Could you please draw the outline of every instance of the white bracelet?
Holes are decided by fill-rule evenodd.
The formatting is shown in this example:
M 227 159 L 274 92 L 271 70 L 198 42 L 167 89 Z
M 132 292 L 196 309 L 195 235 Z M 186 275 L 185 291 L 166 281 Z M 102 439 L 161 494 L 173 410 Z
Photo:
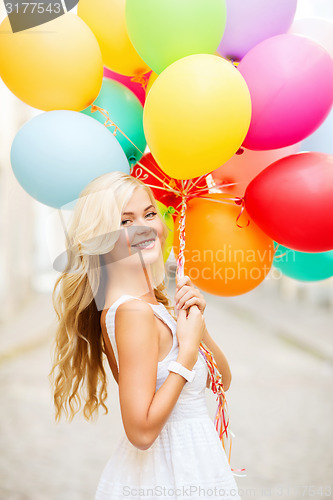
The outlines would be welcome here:
M 188 369 L 178 362 L 173 360 L 168 366 L 168 370 L 179 374 L 184 377 L 187 381 L 192 382 L 194 378 L 196 373 L 194 369 L 190 370 Z

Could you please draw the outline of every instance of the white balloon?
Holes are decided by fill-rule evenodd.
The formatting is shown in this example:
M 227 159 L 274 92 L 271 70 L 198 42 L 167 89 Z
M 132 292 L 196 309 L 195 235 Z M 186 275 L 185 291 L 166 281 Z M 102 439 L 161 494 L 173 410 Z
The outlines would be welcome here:
M 296 13 L 295 15 L 295 19 L 307 18 L 320 17 L 327 19 L 333 20 L 333 4 L 332 0 L 298 0 Z
M 305 36 L 312 39 L 318 43 L 324 46 L 333 59 L 333 21 L 327 19 L 321 18 L 305 18 L 303 19 L 296 19 L 293 23 L 289 31 L 291 33 Z

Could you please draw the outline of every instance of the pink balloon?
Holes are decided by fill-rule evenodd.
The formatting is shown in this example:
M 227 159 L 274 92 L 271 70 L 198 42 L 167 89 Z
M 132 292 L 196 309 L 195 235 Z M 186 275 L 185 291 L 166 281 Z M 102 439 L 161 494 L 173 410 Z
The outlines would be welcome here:
M 266 151 L 251 151 L 242 147 L 230 160 L 211 173 L 216 182 L 217 186 L 221 188 L 223 192 L 235 196 L 243 197 L 246 189 L 251 180 L 272 163 L 282 158 L 299 152 L 300 148 L 300 143 L 288 147 Z M 227 184 L 235 183 L 235 185 L 224 187 L 219 186 L 220 183 Z
M 238 69 L 245 79 L 250 91 L 252 103 L 252 117 L 248 133 L 243 143 L 244 147 L 254 150 L 265 150 L 282 148 L 300 142 L 314 132 L 323 122 L 328 115 L 333 102 L 333 61 L 326 49 L 314 41 L 302 36 L 291 34 L 283 34 L 268 39 L 262 42 L 249 51 L 239 64 Z
M 132 81 L 133 76 L 128 76 L 117 73 L 112 71 L 104 66 L 104 70 L 103 74 L 104 76 L 121 83 L 131 90 L 138 98 L 143 106 L 146 98 L 145 86 L 139 83 Z M 144 77 L 147 82 L 151 73 L 150 71 L 149 73 L 145 74 Z

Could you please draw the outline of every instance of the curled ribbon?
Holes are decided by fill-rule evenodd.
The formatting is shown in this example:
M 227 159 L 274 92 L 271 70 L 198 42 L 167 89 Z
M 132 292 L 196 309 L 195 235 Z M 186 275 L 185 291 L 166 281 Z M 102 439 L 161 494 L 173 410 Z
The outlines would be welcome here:
M 149 78 L 145 73 L 138 73 L 132 77 L 131 80 L 132 82 L 136 83 L 141 84 L 142 88 L 145 90 L 147 86 Z
M 241 209 L 239 214 L 238 215 L 236 219 L 236 223 L 239 228 L 243 228 L 247 227 L 250 223 L 250 221 L 248 218 L 247 224 L 244 226 L 240 226 L 237 221 L 239 221 L 238 220 L 242 214 L 245 208 L 245 201 L 244 197 L 242 198 L 237 199 L 239 200 L 235 200 L 235 202 L 237 205 L 241 205 Z
M 209 370 L 211 382 L 211 389 L 217 397 L 218 407 L 215 416 L 215 427 L 221 441 L 223 448 L 227 455 L 229 464 L 230 466 L 231 456 L 232 438 L 231 436 L 232 432 L 229 424 L 228 407 L 223 385 L 222 378 L 215 361 L 213 355 L 203 342 L 201 342 L 199 348 L 206 361 Z M 242 472 L 246 470 L 245 468 L 235 469 L 231 467 L 231 471 L 236 472 Z M 229 451 L 227 451 L 226 446 L 225 439 L 230 439 Z M 246 474 L 241 475 L 246 477 Z

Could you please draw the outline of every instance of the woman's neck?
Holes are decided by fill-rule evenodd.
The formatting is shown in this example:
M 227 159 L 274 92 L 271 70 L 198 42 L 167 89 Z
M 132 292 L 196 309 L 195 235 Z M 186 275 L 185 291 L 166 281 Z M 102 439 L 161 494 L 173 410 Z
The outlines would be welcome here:
M 150 266 L 148 266 L 144 269 L 140 268 L 130 268 L 123 266 L 111 265 L 107 264 L 107 282 L 105 290 L 105 307 L 110 307 L 110 305 L 122 295 L 131 295 L 137 297 L 154 304 L 158 304 L 154 294 L 153 283 Z

